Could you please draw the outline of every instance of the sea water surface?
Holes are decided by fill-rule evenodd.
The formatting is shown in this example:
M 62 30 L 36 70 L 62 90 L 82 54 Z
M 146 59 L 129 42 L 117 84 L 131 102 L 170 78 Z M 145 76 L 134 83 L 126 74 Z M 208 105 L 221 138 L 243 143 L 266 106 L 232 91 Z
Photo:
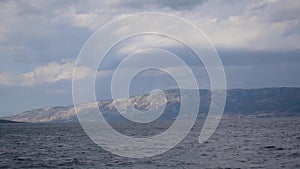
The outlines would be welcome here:
M 184 140 L 168 152 L 150 158 L 136 159 L 127 158 L 118 156 L 104 150 L 92 142 L 82 129 L 80 125 L 75 123 L 61 124 L 0 124 L 0 168 L 141 168 L 145 169 L 162 168 L 267 168 L 300 168 L 300 117 L 273 117 L 270 118 L 222 119 L 220 124 L 215 132 L 209 140 L 203 144 L 198 144 L 198 139 L 203 121 L 199 119 L 192 130 Z M 121 132 L 128 135 L 137 135 L 141 137 L 146 137 L 161 132 L 170 126 L 169 122 L 162 122 L 137 128 L 123 123 L 115 123 L 114 127 Z

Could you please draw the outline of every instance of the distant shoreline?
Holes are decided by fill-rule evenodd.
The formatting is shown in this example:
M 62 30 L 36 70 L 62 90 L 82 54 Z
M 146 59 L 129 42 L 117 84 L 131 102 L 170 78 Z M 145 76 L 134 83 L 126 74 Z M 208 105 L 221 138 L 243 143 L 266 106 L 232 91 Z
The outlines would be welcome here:
M 8 120 L 4 120 L 0 119 L 0 124 L 5 123 L 26 123 L 24 122 L 12 121 Z

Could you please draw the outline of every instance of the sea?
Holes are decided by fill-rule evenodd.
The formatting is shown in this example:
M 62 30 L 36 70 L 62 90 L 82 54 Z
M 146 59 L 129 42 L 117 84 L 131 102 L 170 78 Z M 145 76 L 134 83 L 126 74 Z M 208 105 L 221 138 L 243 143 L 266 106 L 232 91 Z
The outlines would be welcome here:
M 136 169 L 140 168 L 144 169 L 167 168 L 187 168 L 198 169 L 202 168 L 215 169 L 244 168 L 268 168 L 272 169 L 281 168 L 300 168 L 300 117 L 274 117 L 256 118 L 252 117 L 250 118 L 232 118 L 222 119 L 218 127 L 212 136 L 203 144 L 199 144 L 198 139 L 203 124 L 203 120 L 197 120 L 193 128 L 183 141 L 173 148 L 166 152 L 153 157 L 139 158 L 138 159 L 119 156 L 111 153 L 103 149 L 92 141 L 86 134 L 79 123 L 49 123 L 40 124 L 18 123 L 0 124 L 0 168 L 99 168 L 125 168 Z M 137 137 L 144 137 L 157 134 L 163 131 L 170 126 L 171 121 L 167 121 L 148 125 L 141 127 L 137 127 L 130 124 L 114 122 L 113 126 L 119 131 L 129 135 L 137 134 Z

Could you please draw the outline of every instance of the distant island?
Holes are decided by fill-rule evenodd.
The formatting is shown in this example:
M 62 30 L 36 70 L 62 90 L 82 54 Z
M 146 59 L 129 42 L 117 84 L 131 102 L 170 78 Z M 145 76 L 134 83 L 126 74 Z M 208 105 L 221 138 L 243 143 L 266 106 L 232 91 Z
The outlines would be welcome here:
M 272 88 L 250 89 L 227 89 L 227 98 L 224 113 L 224 117 L 228 116 L 245 117 L 259 117 L 282 116 L 293 116 L 300 115 L 300 88 L 293 88 L 284 87 L 280 88 Z M 75 111 L 73 106 L 68 106 L 64 107 L 52 107 L 32 110 L 20 113 L 16 115 L 2 118 L 1 119 L 23 122 L 43 123 L 44 122 L 74 122 L 78 121 Z M 181 97 L 179 89 L 172 89 L 164 91 L 168 101 L 165 111 L 161 118 L 164 119 L 172 119 L 176 117 L 179 110 Z M 124 118 L 119 114 L 111 100 L 106 100 L 97 102 L 99 108 L 103 113 L 106 119 L 116 120 Z M 200 99 L 199 118 L 205 117 L 209 109 L 211 96 L 210 90 L 200 89 Z M 130 102 L 134 103 L 134 104 L 137 109 L 146 109 L 150 106 L 146 99 L 148 94 L 139 96 L 134 96 L 130 98 Z M 80 110 L 85 111 L 89 109 L 89 104 L 83 104 Z
M 0 123 L 19 123 L 21 122 L 7 120 L 0 119 Z

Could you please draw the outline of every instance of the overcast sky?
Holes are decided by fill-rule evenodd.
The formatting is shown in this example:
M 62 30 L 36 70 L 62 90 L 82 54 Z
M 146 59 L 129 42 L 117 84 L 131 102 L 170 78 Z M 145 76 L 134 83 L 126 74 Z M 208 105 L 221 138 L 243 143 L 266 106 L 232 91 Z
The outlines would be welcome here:
M 0 116 L 5 116 L 36 108 L 66 105 L 72 105 L 72 79 L 73 67 L 79 52 L 88 38 L 99 28 L 112 20 L 131 14 L 141 12 L 160 12 L 167 13 L 182 17 L 190 21 L 202 30 L 215 46 L 225 67 L 228 88 L 251 88 L 274 87 L 300 87 L 300 26 L 300 2 L 296 0 L 292 1 L 263 0 L 257 1 L 217 1 L 192 0 L 188 1 L 176 0 L 87 0 L 83 1 L 75 0 L 47 0 L 43 1 L 37 0 L 16 1 L 12 0 L 1 0 L 0 6 Z M 132 52 L 138 48 L 146 47 L 151 37 L 138 37 L 125 42 L 108 56 L 106 62 L 97 74 L 97 95 L 99 99 L 105 99 L 110 97 L 109 92 L 110 75 L 125 54 Z M 133 94 L 156 88 L 171 88 L 176 86 L 173 80 L 161 72 L 144 73 L 133 81 Z M 209 83 L 201 65 L 195 64 L 187 50 L 164 40 L 162 44 L 156 43 L 155 45 L 169 44 L 165 48 L 172 50 L 177 54 L 181 54 L 182 58 L 197 72 L 197 79 L 203 88 L 207 88 Z M 176 71 L 176 66 L 172 70 Z

